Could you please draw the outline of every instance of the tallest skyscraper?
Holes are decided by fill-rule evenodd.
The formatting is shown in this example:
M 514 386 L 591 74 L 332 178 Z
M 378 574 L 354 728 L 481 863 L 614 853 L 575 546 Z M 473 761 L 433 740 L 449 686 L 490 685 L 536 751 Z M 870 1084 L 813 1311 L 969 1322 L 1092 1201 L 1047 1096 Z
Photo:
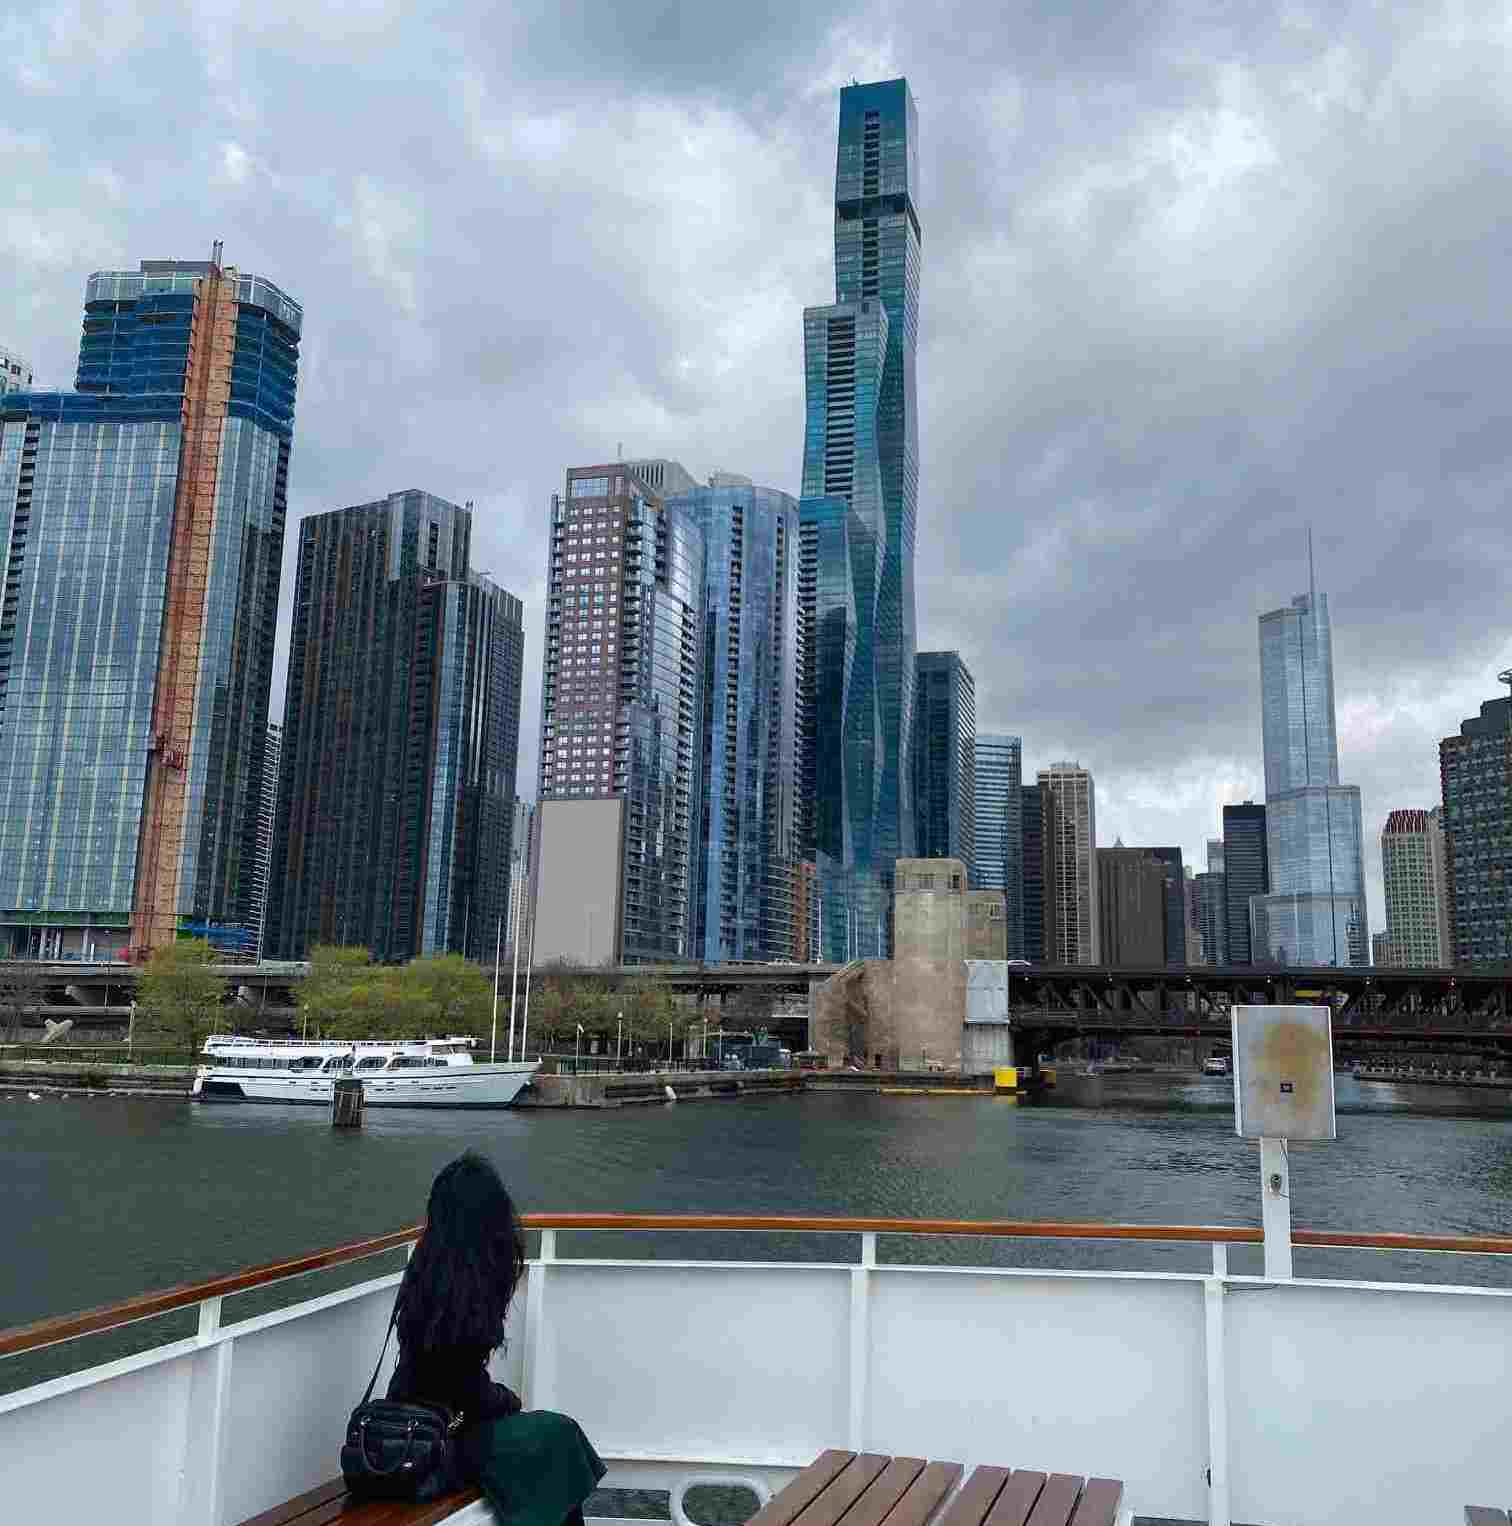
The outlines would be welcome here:
M 836 302 L 804 311 L 806 416 L 801 525 L 809 571 L 803 589 L 812 597 L 805 624 L 814 648 L 803 672 L 812 689 L 804 704 L 815 786 L 813 843 L 819 869 L 820 951 L 825 958 L 879 952 L 888 942 L 887 905 L 894 861 L 916 852 L 911 786 L 916 641 L 913 572 L 918 480 L 916 357 L 921 235 L 915 200 L 918 185 L 917 110 L 905 79 L 845 87 L 841 92 L 835 195 Z

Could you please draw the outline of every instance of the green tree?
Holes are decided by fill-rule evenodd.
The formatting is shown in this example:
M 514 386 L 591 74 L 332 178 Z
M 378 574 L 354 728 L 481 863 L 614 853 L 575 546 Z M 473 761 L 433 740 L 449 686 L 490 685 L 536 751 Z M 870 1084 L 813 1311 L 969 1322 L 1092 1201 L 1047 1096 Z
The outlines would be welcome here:
M 310 974 L 299 987 L 297 998 L 304 1018 L 313 1033 L 336 1037 L 377 1036 L 350 1032 L 355 1007 L 371 1000 L 376 977 L 382 974 L 371 966 L 369 950 L 360 946 L 316 945 L 310 951 Z M 358 989 L 367 990 L 367 998 L 358 998 Z
M 467 1033 L 485 1041 L 489 1036 L 492 1018 L 492 985 L 480 966 L 457 954 L 449 953 L 420 958 L 393 972 L 423 1023 L 422 1035 L 439 1037 Z
M 207 940 L 180 940 L 155 950 L 145 968 L 138 984 L 135 1023 L 135 1042 L 138 1047 L 170 1049 L 183 1054 L 189 1063 L 193 1063 L 205 1039 L 220 1022 L 227 993 L 226 979 L 211 966 L 215 954 Z

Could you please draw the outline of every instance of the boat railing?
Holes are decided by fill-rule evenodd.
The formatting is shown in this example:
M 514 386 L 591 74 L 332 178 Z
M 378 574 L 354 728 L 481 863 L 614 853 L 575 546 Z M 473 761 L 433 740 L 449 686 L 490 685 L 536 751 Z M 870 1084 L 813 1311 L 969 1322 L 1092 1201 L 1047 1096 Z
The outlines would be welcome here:
M 1229 1271 L 1230 1247 L 1261 1247 L 1260 1227 L 1045 1221 L 576 1213 L 528 1215 L 524 1226 L 540 1235 L 496 1370 L 532 1406 L 575 1413 L 599 1443 L 616 1487 L 679 1488 L 714 1471 L 775 1488 L 825 1445 L 1120 1475 L 1138 1512 L 1228 1524 L 1230 1501 L 1239 1520 L 1355 1520 L 1367 1477 L 1374 1520 L 1397 1526 L 1453 1517 L 1467 1499 L 1503 1497 L 1512 1427 L 1504 1402 L 1506 1349 L 1512 1345 L 1512 1290 L 1494 1287 L 1249 1276 Z M 68 1458 L 69 1519 L 105 1511 L 121 1521 L 238 1521 L 314 1485 L 332 1472 L 332 1436 L 369 1374 L 401 1271 L 391 1265 L 360 1282 L 226 1323 L 225 1299 L 403 1249 L 422 1232 L 412 1227 L 0 1332 L 0 1357 L 16 1357 L 176 1311 L 197 1310 L 194 1334 L 0 1396 L 0 1442 L 17 1519 L 58 1518 L 59 1458 Z M 910 1243 L 942 1239 L 1206 1247 L 1212 1264 L 1183 1272 L 908 1260 Z M 560 1255 L 558 1236 L 581 1232 L 851 1237 L 835 1260 L 753 1261 L 743 1241 L 729 1260 Z M 1512 1257 L 1512 1237 L 1293 1229 L 1298 1249 Z

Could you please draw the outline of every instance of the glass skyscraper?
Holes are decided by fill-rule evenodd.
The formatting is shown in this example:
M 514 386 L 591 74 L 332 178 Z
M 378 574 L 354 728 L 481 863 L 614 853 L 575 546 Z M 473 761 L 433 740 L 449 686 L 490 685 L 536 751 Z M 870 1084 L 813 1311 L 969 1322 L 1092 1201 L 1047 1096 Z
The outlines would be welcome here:
M 974 853 L 971 862 L 971 883 L 977 889 L 1002 889 L 1005 897 L 1006 946 L 1008 958 L 1025 958 L 1025 873 L 1021 737 L 1009 735 L 979 734 L 974 738 Z M 1036 796 L 1036 841 L 1038 832 L 1038 813 Z
M 916 660 L 914 763 L 915 820 L 919 858 L 956 857 L 970 868 L 975 858 L 975 742 L 976 708 L 974 679 L 957 651 L 918 653 Z
M 1369 956 L 1363 877 L 1361 806 L 1358 788 L 1339 784 L 1331 639 L 1326 596 L 1312 592 L 1294 597 L 1291 606 L 1264 614 L 1259 621 L 1269 891 L 1250 900 L 1251 944 L 1253 961 L 1306 966 L 1366 965 Z
M 219 263 L 145 260 L 136 272 L 99 272 L 88 279 L 75 392 L 12 392 L 0 397 L 0 529 L 9 546 L 0 628 L 0 947 L 50 958 L 144 951 L 190 932 L 246 953 L 255 945 L 257 839 L 302 315 L 300 307 L 270 282 Z
M 670 496 L 667 508 L 687 514 L 704 534 L 704 691 L 701 806 L 692 911 L 692 955 L 707 961 L 796 959 L 802 930 L 795 922 L 797 843 L 795 760 L 797 738 L 799 529 L 797 503 L 789 494 L 723 476 L 708 486 Z
M 1458 734 L 1441 740 L 1440 757 L 1446 885 L 1449 905 L 1450 959 L 1460 965 L 1499 963 L 1512 959 L 1512 698 L 1501 697 L 1481 703 L 1479 715 L 1465 719 Z M 1512 683 L 1512 670 L 1499 674 L 1503 683 Z
M 843 715 L 846 810 L 849 816 L 848 858 L 832 866 L 829 899 L 845 897 L 846 905 L 825 911 L 843 931 L 844 946 L 887 951 L 887 893 L 896 859 L 915 854 L 912 759 L 916 645 L 913 572 L 918 480 L 916 366 L 921 234 L 915 204 L 918 185 L 917 113 L 906 81 L 901 79 L 844 88 L 841 92 L 835 199 L 836 302 L 804 311 L 806 410 L 803 489 L 805 499 L 837 495 L 847 503 L 848 597 L 855 609 L 855 648 L 846 692 L 816 697 Z M 819 898 L 826 895 L 821 864 Z

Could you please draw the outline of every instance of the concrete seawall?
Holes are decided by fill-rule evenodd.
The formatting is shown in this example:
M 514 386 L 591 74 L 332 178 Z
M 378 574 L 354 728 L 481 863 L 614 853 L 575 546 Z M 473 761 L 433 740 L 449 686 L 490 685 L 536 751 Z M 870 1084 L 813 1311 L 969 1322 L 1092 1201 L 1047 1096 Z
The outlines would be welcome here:
M 711 1070 L 662 1072 L 609 1072 L 593 1074 L 538 1074 L 516 1103 L 519 1108 L 612 1108 L 689 1100 L 720 1099 L 734 1100 L 746 1096 L 799 1095 L 803 1089 L 806 1073 L 792 1070 L 757 1070 L 736 1072 Z
M 194 1072 L 191 1066 L 162 1066 L 95 1064 L 38 1060 L 6 1060 L 0 1063 L 0 1091 L 23 1093 L 27 1090 L 128 1094 L 188 1099 Z

